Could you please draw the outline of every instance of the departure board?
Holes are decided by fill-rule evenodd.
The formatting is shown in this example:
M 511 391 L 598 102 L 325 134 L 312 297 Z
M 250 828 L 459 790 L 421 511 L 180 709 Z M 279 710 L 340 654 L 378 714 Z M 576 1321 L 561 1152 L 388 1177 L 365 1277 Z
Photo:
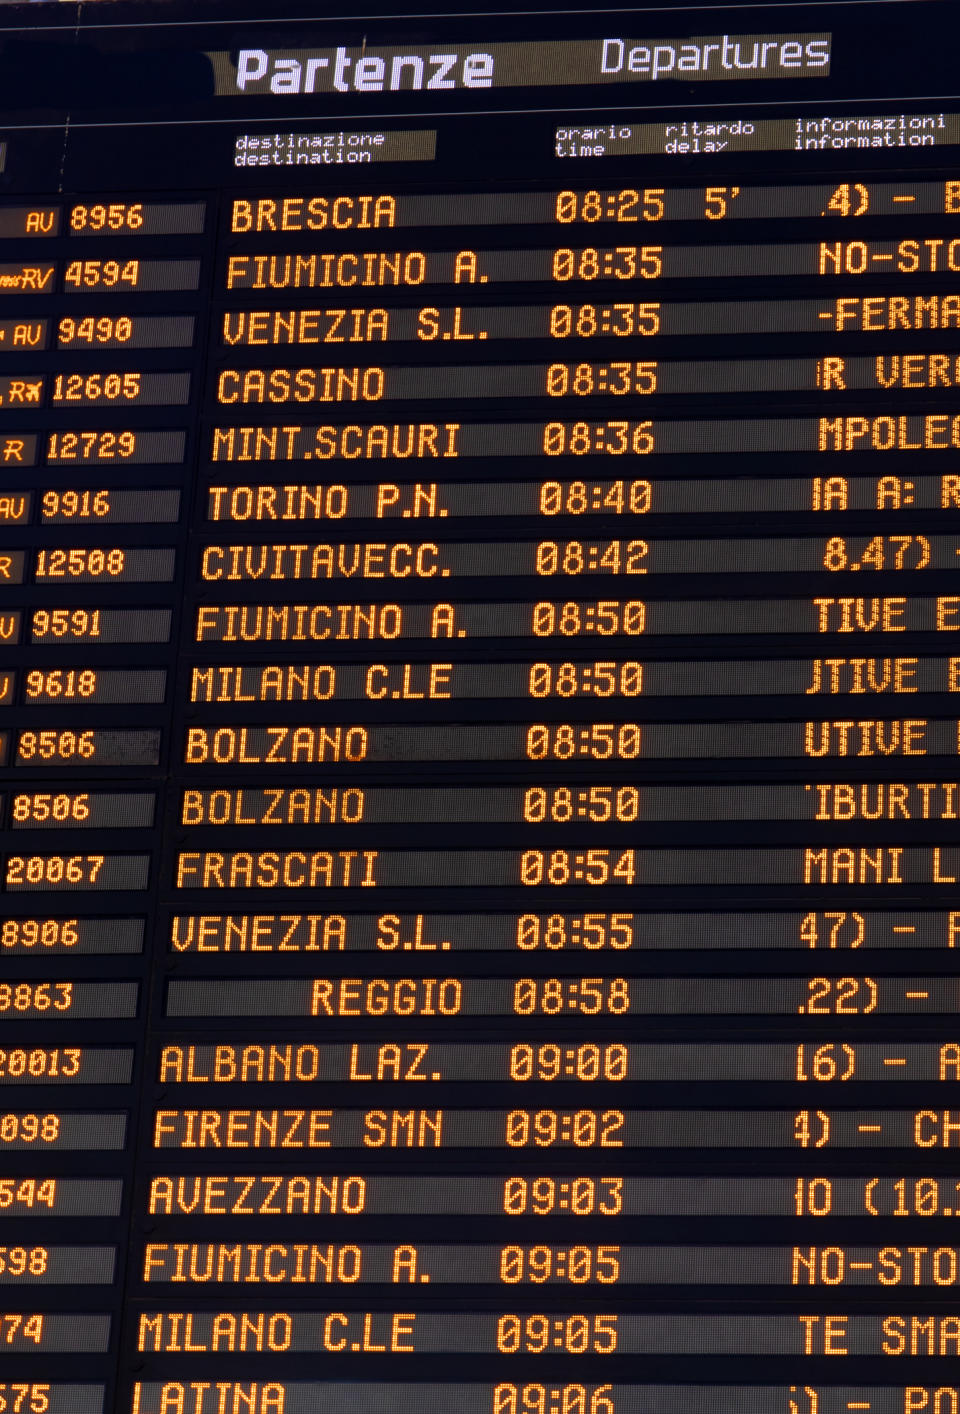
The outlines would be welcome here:
M 545 9 L 339 7 L 241 0 L 4 4 L 0 35 L 0 1414 L 960 1414 L 960 101 L 955 88 L 960 15 L 951 0 Z

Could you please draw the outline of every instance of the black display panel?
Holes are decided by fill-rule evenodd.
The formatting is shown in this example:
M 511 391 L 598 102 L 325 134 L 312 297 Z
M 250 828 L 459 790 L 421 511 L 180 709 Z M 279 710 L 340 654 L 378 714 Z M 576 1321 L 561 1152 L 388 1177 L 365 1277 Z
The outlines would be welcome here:
M 531 11 L 318 14 L 308 3 L 106 1 L 0 7 L 0 1414 L 960 1414 L 960 772 L 960 109 L 955 76 L 960 20 L 948 0 Z

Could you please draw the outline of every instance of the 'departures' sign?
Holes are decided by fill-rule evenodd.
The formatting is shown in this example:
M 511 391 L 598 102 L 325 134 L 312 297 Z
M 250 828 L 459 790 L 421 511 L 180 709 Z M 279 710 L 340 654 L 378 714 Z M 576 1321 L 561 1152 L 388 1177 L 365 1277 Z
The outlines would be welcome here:
M 616 36 L 578 41 L 527 42 L 411 47 L 345 47 L 273 50 L 258 48 L 210 52 L 218 96 L 242 93 L 292 95 L 325 92 L 362 93 L 555 85 L 713 80 L 776 79 L 826 76 L 830 73 L 831 37 L 827 32 L 794 34 L 738 35 L 641 40 Z

